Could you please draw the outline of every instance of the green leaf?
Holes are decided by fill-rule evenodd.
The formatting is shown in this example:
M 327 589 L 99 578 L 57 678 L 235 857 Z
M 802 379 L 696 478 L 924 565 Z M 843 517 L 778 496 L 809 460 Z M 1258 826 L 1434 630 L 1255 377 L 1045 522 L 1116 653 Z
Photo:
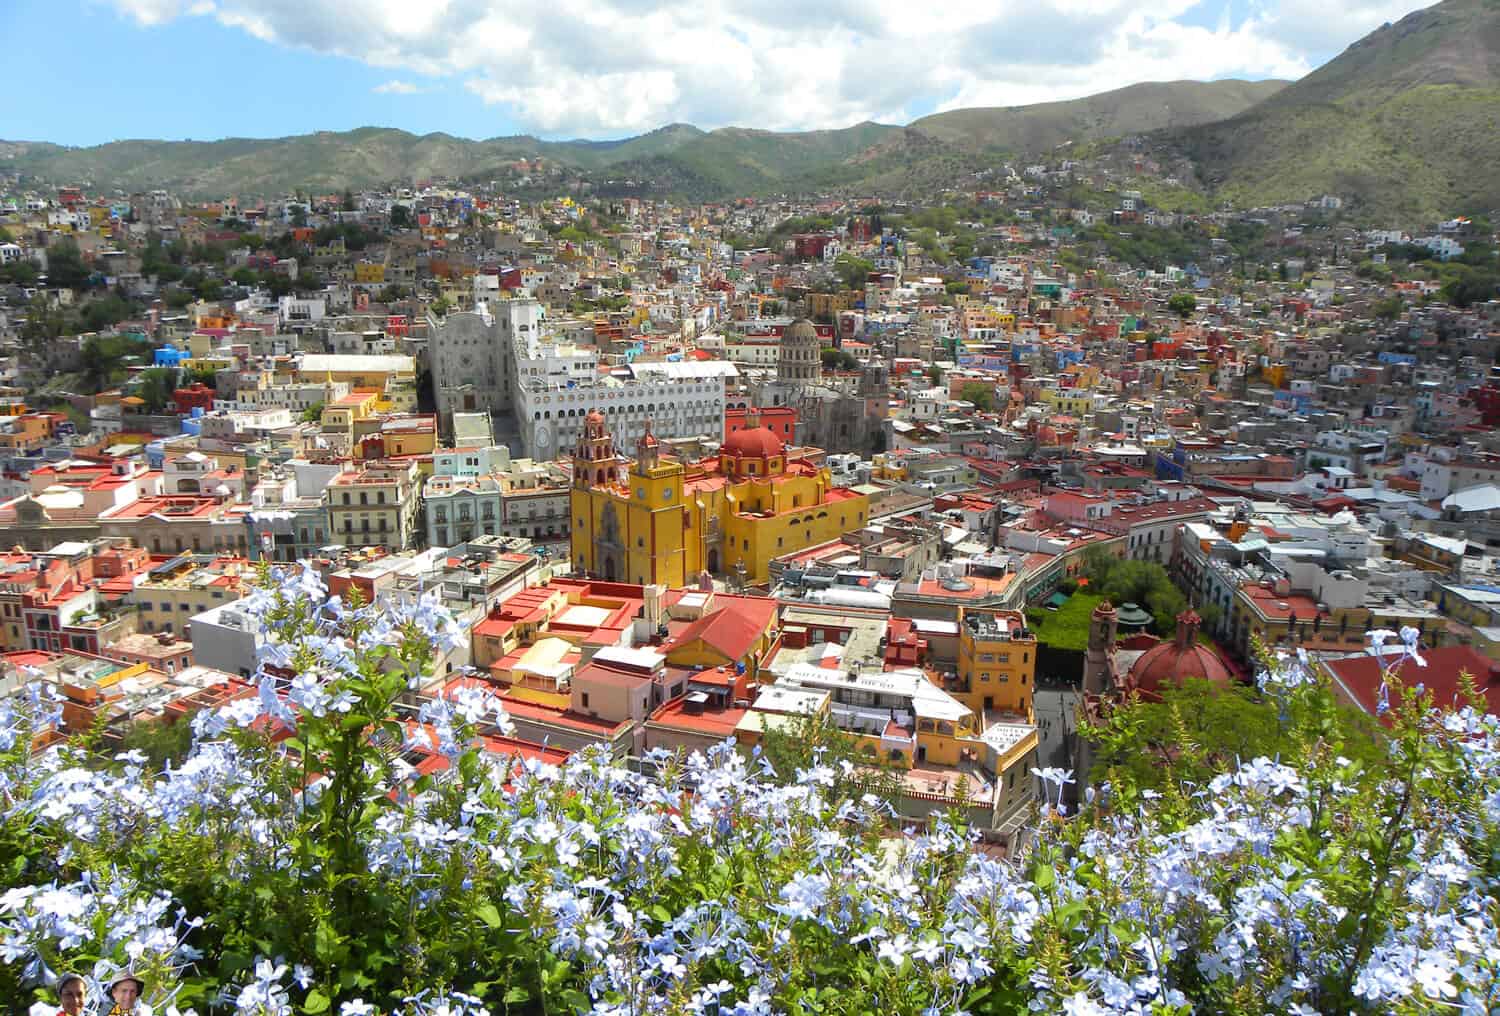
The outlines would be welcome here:
M 315 988 L 309 992 L 304 1003 L 304 1012 L 311 1014 L 316 1014 L 324 1012 L 330 1007 L 330 999 L 319 990 Z
M 530 996 L 528 990 L 521 986 L 512 986 L 506 992 L 503 998 L 503 1002 L 506 1006 L 528 1002 Z
M 1033 882 L 1038 889 L 1045 889 L 1050 887 L 1056 883 L 1056 874 L 1054 869 L 1050 866 L 1044 866 L 1038 868 L 1033 877 Z
M 671 921 L 671 914 L 664 906 L 657 904 L 650 907 L 648 912 L 653 918 L 662 923 L 667 923 Z
M 501 923 L 501 916 L 494 904 L 490 903 L 485 903 L 476 908 L 476 914 L 486 925 L 492 929 L 496 929 L 500 927 Z

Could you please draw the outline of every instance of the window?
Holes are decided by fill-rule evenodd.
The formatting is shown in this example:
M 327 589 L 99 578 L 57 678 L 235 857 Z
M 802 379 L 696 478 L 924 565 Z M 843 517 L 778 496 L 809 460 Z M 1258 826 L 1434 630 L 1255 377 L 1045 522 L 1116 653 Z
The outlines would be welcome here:
M 589 708 L 590 704 L 590 698 L 589 693 L 584 692 L 581 696 L 581 700 L 583 708 Z
M 361 491 L 359 497 L 359 503 L 363 506 L 368 504 L 368 492 L 364 491 Z
M 667 487 L 663 489 L 663 501 L 670 501 L 673 495 L 673 491 L 671 487 Z

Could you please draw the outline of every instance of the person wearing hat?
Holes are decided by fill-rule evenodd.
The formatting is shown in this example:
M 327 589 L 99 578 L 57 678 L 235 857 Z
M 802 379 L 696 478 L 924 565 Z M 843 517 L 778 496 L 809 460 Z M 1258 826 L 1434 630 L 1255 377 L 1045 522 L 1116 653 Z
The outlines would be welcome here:
M 107 1000 L 113 1004 L 106 1016 L 152 1016 L 152 1009 L 138 1000 L 144 991 L 145 985 L 141 979 L 129 971 L 123 971 L 110 980 L 105 989 Z

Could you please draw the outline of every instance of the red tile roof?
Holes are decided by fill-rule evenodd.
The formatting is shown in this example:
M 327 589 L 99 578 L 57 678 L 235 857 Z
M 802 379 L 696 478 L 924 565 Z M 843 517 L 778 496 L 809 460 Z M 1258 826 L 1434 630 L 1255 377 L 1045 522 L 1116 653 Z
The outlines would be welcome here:
M 676 728 L 693 733 L 721 737 L 732 736 L 736 727 L 749 710 L 745 708 L 704 709 L 697 713 L 688 711 L 685 698 L 678 698 L 661 706 L 650 715 L 648 722 L 663 726 Z
M 1424 668 L 1409 660 L 1403 661 L 1396 671 L 1397 680 L 1410 689 L 1421 683 L 1432 694 L 1434 705 L 1440 708 L 1461 707 L 1459 674 L 1469 672 L 1486 703 L 1488 712 L 1500 714 L 1500 665 L 1469 646 L 1453 646 L 1424 651 L 1422 655 L 1427 664 Z M 1374 656 L 1360 656 L 1329 662 L 1326 667 L 1360 707 L 1372 715 L 1377 715 L 1382 675 L 1381 664 Z M 1387 656 L 1393 661 L 1399 653 L 1393 649 Z

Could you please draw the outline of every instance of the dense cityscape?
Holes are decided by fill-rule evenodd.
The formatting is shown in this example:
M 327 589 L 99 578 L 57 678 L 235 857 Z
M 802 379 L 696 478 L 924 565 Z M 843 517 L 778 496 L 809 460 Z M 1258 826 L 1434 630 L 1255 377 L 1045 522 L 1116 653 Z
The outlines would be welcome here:
M 127 189 L 0 166 L 0 756 L 2 988 L 33 1011 L 162 1012 L 521 1013 L 1489 1012 L 1500 1006 L 1494 848 L 1500 816 L 1500 250 L 1493 210 L 1458 200 L 1436 217 L 1372 211 L 1357 187 L 1264 207 L 1212 199 L 1144 136 L 975 163 L 920 197 L 840 187 L 699 201 L 534 156 L 463 175 L 284 192 Z

